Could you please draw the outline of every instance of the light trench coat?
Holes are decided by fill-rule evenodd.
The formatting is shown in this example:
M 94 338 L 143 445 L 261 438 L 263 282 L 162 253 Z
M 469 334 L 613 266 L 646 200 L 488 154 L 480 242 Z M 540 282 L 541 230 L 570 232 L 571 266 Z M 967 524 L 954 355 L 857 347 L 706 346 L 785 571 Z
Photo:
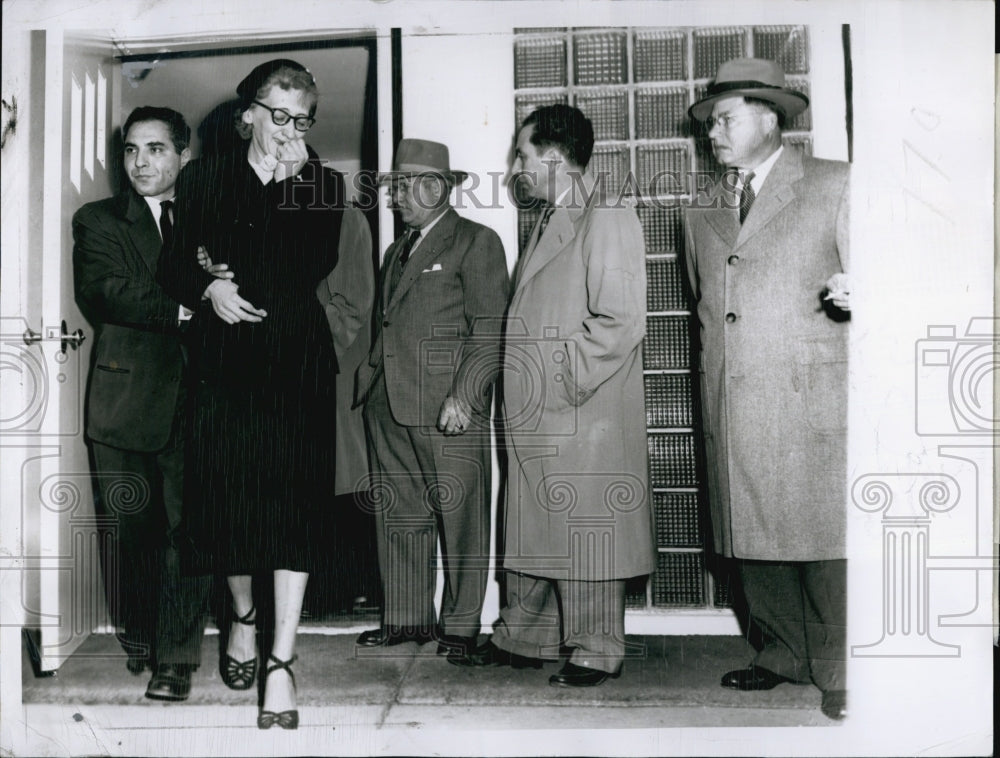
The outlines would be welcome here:
M 656 564 L 649 490 L 641 344 L 645 331 L 646 290 L 645 253 L 641 226 L 633 209 L 604 207 L 590 174 L 567 197 L 567 207 L 556 207 L 538 243 L 537 226 L 516 269 L 514 292 L 508 313 L 502 372 L 503 394 L 502 430 L 508 455 L 503 564 L 506 569 L 543 577 L 591 581 L 617 579 L 650 573 Z
M 738 200 L 719 184 L 686 211 L 687 265 L 697 305 L 702 347 L 700 369 L 711 517 L 716 552 L 726 556 L 760 560 L 812 561 L 845 558 L 846 518 L 847 316 L 822 298 L 828 277 L 847 270 L 848 236 L 849 167 L 845 163 L 812 159 L 786 147 L 767 177 L 742 228 L 738 219 Z

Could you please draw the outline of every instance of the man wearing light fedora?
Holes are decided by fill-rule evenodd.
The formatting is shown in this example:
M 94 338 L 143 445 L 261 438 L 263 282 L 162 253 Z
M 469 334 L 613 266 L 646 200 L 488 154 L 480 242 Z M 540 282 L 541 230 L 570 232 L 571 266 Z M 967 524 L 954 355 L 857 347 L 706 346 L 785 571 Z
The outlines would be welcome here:
M 704 122 L 715 158 L 730 171 L 686 210 L 687 264 L 700 324 L 702 351 L 700 373 L 714 546 L 719 555 L 736 559 L 750 615 L 764 632 L 765 644 L 748 667 L 723 675 L 722 686 L 740 690 L 767 690 L 785 682 L 816 684 L 823 692 L 823 713 L 836 720 L 846 716 L 846 423 L 849 287 L 847 283 L 849 170 L 847 163 L 813 159 L 782 143 L 782 127 L 808 106 L 808 97 L 787 87 L 781 67 L 768 60 L 736 59 L 721 65 L 705 96 L 690 107 L 691 118 Z
M 490 456 L 490 412 L 493 383 L 497 375 L 503 315 L 507 304 L 509 282 L 503 246 L 495 231 L 461 217 L 449 204 L 451 189 L 468 175 L 451 169 L 448 150 L 442 143 L 403 138 L 397 148 L 393 172 L 379 177 L 388 187 L 391 206 L 398 212 L 407 230 L 386 251 L 375 310 L 375 334 L 368 361 L 361 364 L 357 385 L 367 427 L 374 482 L 379 560 L 385 600 L 381 627 L 361 634 L 358 646 L 373 647 L 438 640 L 438 652 L 463 651 L 475 645 L 486 587 L 489 550 Z M 439 624 L 435 624 L 434 598 L 437 543 L 441 539 L 444 585 Z

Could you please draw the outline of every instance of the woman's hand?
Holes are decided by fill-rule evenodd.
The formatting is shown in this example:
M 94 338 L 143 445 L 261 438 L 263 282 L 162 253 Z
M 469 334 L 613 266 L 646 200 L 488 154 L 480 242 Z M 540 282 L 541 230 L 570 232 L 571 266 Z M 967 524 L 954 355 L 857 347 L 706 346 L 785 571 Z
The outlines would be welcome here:
M 304 140 L 300 136 L 289 141 L 278 144 L 276 157 L 278 162 L 274 172 L 274 181 L 279 182 L 290 177 L 298 175 L 308 159 L 308 154 Z
M 199 246 L 197 250 L 197 260 L 200 266 L 208 273 L 220 279 L 232 279 L 234 276 L 234 272 L 230 271 L 227 264 L 214 264 L 209 256 L 205 247 Z
M 267 314 L 264 310 L 258 309 L 237 294 L 238 286 L 230 280 L 222 279 L 215 279 L 206 289 L 203 297 L 207 297 L 211 300 L 214 311 L 222 320 L 229 324 L 235 324 L 241 321 L 256 323 L 262 321 Z

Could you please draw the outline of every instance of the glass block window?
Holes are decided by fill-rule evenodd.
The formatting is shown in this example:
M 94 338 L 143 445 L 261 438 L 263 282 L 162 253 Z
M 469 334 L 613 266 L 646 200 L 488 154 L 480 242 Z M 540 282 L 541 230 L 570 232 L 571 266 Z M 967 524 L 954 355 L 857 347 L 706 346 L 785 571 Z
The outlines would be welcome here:
M 647 310 L 652 311 L 686 311 L 689 307 L 689 300 L 684 284 L 685 272 L 681 271 L 681 263 L 675 258 L 658 258 L 647 261 Z
M 747 32 L 746 28 L 730 27 L 710 27 L 712 28 L 696 29 L 693 33 L 694 61 L 694 78 L 710 78 L 714 77 L 719 65 L 731 59 L 747 56 Z
M 672 143 L 652 145 L 639 145 L 636 149 L 637 176 L 639 187 L 648 195 L 660 197 L 688 194 L 688 179 L 691 167 L 689 144 L 685 140 Z
M 701 535 L 699 526 L 698 497 L 696 492 L 661 492 L 654 493 L 653 500 L 657 542 L 658 547 L 699 547 L 701 543 Z
M 644 87 L 635 89 L 635 100 L 636 137 L 640 139 L 656 139 L 686 136 L 689 132 L 689 119 L 686 111 L 690 104 L 688 87 Z
M 679 374 L 648 374 L 644 376 L 647 427 L 653 428 L 693 427 L 691 376 Z
M 612 31 L 582 33 L 574 36 L 573 57 L 575 80 L 576 85 L 613 84 L 621 84 L 627 82 L 626 32 Z
M 517 89 L 532 87 L 565 86 L 567 81 L 566 44 L 564 39 L 543 37 L 522 39 L 515 41 L 515 85 Z
M 655 488 L 692 487 L 698 484 L 695 450 L 694 434 L 685 433 L 671 433 L 649 432 L 648 437 L 648 452 L 651 484 Z
M 679 607 L 702 606 L 706 604 L 704 554 L 700 552 L 669 552 L 661 551 L 658 556 L 657 569 L 652 579 L 652 605 L 658 607 Z
M 635 82 L 682 80 L 686 78 L 687 68 L 687 45 L 688 37 L 687 32 L 665 29 L 636 30 L 634 38 Z
M 652 203 L 647 205 L 641 205 L 637 207 L 637 212 L 642 223 L 647 255 L 653 256 L 660 255 L 676 255 L 681 251 L 683 242 L 683 230 L 680 205 L 673 203 Z
M 651 315 L 647 317 L 647 331 L 644 346 L 644 363 L 647 370 L 661 369 L 683 371 L 690 371 L 691 365 L 689 315 L 673 315 L 669 316 Z
M 627 147 L 622 147 L 610 145 L 596 145 L 593 152 L 589 169 L 597 178 L 603 177 L 604 184 L 615 197 L 618 193 L 619 188 L 626 186 L 625 183 L 630 167 L 629 151 Z
M 755 57 L 777 61 L 787 74 L 809 73 L 808 40 L 805 26 L 760 26 L 754 28 L 752 34 Z
M 598 89 L 581 92 L 577 97 L 575 105 L 591 120 L 595 134 L 595 140 L 627 140 L 629 135 L 629 125 L 627 99 L 627 94 L 624 90 Z
M 704 95 L 720 64 L 735 57 L 753 56 L 775 60 L 785 68 L 788 86 L 810 96 L 810 30 L 804 25 L 608 28 L 516 28 L 514 47 L 515 82 L 514 105 L 518 124 L 541 104 L 562 103 L 578 106 L 593 122 L 596 143 L 590 171 L 603 174 L 609 193 L 632 198 L 644 231 L 647 261 L 647 333 L 643 348 L 648 454 L 658 553 L 658 568 L 649 581 L 633 580 L 627 584 L 627 608 L 727 607 L 730 603 L 729 580 L 708 574 L 706 556 L 707 495 L 701 474 L 703 445 L 697 399 L 698 385 L 691 343 L 694 326 L 684 261 L 683 204 L 722 174 L 700 125 L 692 123 L 686 112 L 692 103 Z M 812 155 L 811 117 L 809 108 L 786 125 L 783 140 L 785 147 Z M 541 213 L 530 207 L 519 212 L 519 242 L 523 250 Z

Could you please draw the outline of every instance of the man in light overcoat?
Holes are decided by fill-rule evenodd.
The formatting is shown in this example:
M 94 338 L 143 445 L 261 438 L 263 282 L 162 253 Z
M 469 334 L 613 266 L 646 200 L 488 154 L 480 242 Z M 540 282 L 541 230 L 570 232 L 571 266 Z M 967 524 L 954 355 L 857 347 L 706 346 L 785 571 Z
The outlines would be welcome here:
M 509 462 L 503 523 L 506 600 L 491 640 L 469 660 L 455 663 L 540 668 L 543 660 L 559 660 L 562 647 L 572 650 L 562 669 L 549 678 L 557 686 L 594 686 L 619 675 L 624 657 L 625 579 L 653 571 L 655 554 L 648 479 L 641 343 L 645 333 L 646 297 L 645 250 L 641 226 L 633 209 L 610 203 L 591 174 L 585 172 L 594 144 L 591 122 L 576 107 L 541 107 L 526 118 L 518 133 L 515 170 L 529 195 L 547 203 L 516 268 L 514 291 L 507 318 L 503 367 L 503 431 Z
M 809 105 L 807 97 L 785 86 L 784 73 L 773 61 L 739 58 L 722 65 L 706 96 L 689 109 L 693 119 L 704 122 L 717 160 L 731 171 L 686 211 L 687 264 L 697 308 L 702 348 L 700 366 L 711 514 L 715 548 L 720 555 L 736 558 L 750 614 L 765 632 L 766 644 L 747 669 L 726 673 L 721 685 L 738 690 L 765 690 L 784 682 L 815 683 L 823 692 L 823 711 L 833 719 L 846 715 L 846 542 L 846 421 L 849 288 L 847 281 L 848 164 L 806 157 L 791 146 L 782 147 L 781 128 Z
M 388 248 L 381 272 L 381 287 L 376 306 L 376 331 L 369 357 L 359 368 L 358 387 L 364 401 L 375 492 L 379 564 L 385 601 L 381 628 L 364 632 L 357 640 L 362 648 L 439 640 L 439 652 L 471 650 L 480 630 L 489 561 L 491 446 L 490 411 L 509 285 L 505 254 L 497 233 L 462 217 L 449 204 L 450 189 L 468 175 L 451 169 L 446 145 L 425 140 L 403 139 L 397 148 L 393 172 L 382 178 L 407 231 Z M 437 547 L 440 538 L 445 579 L 439 623 L 435 623 L 434 600 Z

